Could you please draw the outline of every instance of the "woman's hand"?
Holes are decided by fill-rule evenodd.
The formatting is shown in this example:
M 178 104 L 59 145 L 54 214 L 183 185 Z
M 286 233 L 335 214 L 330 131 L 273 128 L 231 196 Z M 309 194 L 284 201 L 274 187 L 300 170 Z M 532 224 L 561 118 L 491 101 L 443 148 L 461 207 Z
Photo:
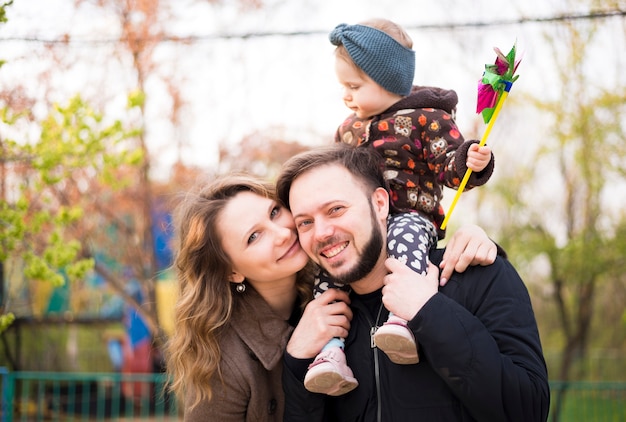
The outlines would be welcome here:
M 287 352 L 292 356 L 299 359 L 311 358 L 316 356 L 332 337 L 347 337 L 352 317 L 352 312 L 349 306 L 349 295 L 345 292 L 332 287 L 307 305 L 300 321 L 294 331 L 287 345 Z
M 439 266 L 441 270 L 440 285 L 444 286 L 447 282 L 454 271 L 463 272 L 471 265 L 490 265 L 495 261 L 497 254 L 497 246 L 487 235 L 481 227 L 474 225 L 466 225 L 457 230 L 452 236 L 448 242 L 444 254 L 443 259 Z

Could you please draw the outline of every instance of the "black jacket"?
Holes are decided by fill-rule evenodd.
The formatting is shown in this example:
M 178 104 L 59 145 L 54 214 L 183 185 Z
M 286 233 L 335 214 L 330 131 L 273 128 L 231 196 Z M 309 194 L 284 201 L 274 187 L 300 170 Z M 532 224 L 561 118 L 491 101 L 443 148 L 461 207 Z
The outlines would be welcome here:
M 392 363 L 383 352 L 371 347 L 371 327 L 386 321 L 388 311 L 383 308 L 378 323 L 374 324 L 381 302 L 381 290 L 367 295 L 351 295 L 354 316 L 346 345 L 347 360 L 360 384 L 355 390 L 343 396 L 333 397 L 308 392 L 302 384 L 308 362 L 285 355 L 283 381 L 286 402 L 285 421 L 371 421 L 400 422 L 416 420 L 423 421 L 546 421 L 549 407 L 549 390 L 546 365 L 543 356 L 536 322 L 527 290 L 516 271 L 505 258 L 498 257 L 494 265 L 470 267 L 464 274 L 454 274 L 446 286 L 427 302 L 408 324 L 419 343 L 420 363 L 413 365 L 397 365 Z M 440 262 L 443 250 L 431 252 L 431 261 L 436 264 Z

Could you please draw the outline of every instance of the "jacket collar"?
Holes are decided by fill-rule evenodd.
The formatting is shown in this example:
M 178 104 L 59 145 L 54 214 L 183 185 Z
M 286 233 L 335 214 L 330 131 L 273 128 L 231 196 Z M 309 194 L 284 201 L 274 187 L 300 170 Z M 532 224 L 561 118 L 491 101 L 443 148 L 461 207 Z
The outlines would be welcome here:
M 388 114 L 399 110 L 408 109 L 434 108 L 443 110 L 450 114 L 454 114 L 458 101 L 458 97 L 455 91 L 435 87 L 419 86 L 414 86 L 410 95 L 400 100 L 394 104 L 382 114 Z
M 265 300 L 248 284 L 248 289 L 240 294 L 236 294 L 234 307 L 231 322 L 231 326 L 245 344 L 267 370 L 273 370 L 281 360 L 289 337 L 293 329 L 287 322 L 274 313 Z

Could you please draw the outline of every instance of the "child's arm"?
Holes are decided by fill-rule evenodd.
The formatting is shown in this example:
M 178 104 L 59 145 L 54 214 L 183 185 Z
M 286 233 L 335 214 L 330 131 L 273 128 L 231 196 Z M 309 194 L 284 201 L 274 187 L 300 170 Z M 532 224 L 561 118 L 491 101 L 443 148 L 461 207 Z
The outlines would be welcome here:
M 464 190 L 469 190 L 477 186 L 481 186 L 487 182 L 493 172 L 494 164 L 493 156 L 489 147 L 478 148 L 478 141 L 474 140 L 466 141 L 456 125 L 451 115 L 442 110 L 434 109 L 421 109 L 419 121 L 421 127 L 415 133 L 419 134 L 419 141 L 422 145 L 424 157 L 428 162 L 428 167 L 435 175 L 440 183 L 450 188 L 457 189 L 467 170 L 470 166 L 476 166 L 467 184 Z
M 448 156 L 443 174 L 443 181 L 446 186 L 454 189 L 458 188 L 468 168 L 472 170 L 470 177 L 464 190 L 469 190 L 475 187 L 484 185 L 488 181 L 492 174 L 494 169 L 494 159 L 489 146 L 478 147 L 479 144 L 477 140 L 464 141 L 453 153 Z
M 336 143 L 344 143 L 355 146 L 360 145 L 364 140 L 366 128 L 370 120 L 364 120 L 359 118 L 353 113 L 345 119 L 335 132 L 334 141 Z

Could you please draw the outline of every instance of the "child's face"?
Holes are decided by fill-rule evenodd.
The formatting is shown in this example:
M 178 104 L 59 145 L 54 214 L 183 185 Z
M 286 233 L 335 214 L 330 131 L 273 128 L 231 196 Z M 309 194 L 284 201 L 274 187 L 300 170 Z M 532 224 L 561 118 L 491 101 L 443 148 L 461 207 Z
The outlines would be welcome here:
M 342 98 L 345 105 L 355 113 L 358 118 L 365 119 L 380 114 L 402 98 L 401 96 L 391 93 L 380 86 L 364 73 L 357 70 L 355 66 L 338 56 L 335 60 L 335 70 L 338 80 L 343 88 L 343 93 Z

